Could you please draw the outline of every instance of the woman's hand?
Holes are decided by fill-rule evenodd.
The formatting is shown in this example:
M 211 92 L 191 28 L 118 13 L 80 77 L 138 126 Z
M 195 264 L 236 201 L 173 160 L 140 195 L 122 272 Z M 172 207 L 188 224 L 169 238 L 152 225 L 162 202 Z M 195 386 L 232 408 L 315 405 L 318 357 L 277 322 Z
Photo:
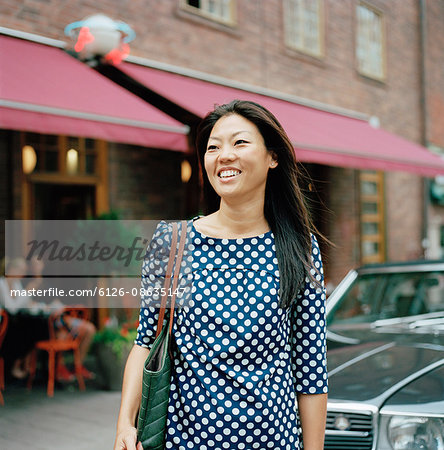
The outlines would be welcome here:
M 149 349 L 134 345 L 128 357 L 125 369 L 123 381 L 121 404 L 117 425 L 117 434 L 115 442 L 114 450 L 143 450 L 141 443 L 137 443 L 137 431 L 134 426 L 142 397 L 142 379 L 144 363 L 149 353 Z
M 137 444 L 137 431 L 135 427 L 128 427 L 119 432 L 117 435 L 114 447 L 114 450 L 143 450 L 142 444 L 139 441 Z

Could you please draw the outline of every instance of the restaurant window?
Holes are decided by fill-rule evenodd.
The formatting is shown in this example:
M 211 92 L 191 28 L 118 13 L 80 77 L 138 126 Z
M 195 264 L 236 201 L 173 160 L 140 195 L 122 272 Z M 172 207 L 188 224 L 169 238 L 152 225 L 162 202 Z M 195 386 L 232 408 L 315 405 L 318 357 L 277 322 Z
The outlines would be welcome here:
M 23 141 L 25 145 L 22 146 L 22 157 L 25 172 L 43 172 L 54 173 L 59 171 L 59 151 L 58 136 L 52 135 L 45 135 L 34 133 L 23 133 Z M 33 161 L 30 163 L 27 161 Z M 25 167 L 29 167 L 26 170 Z
M 385 261 L 385 240 L 384 217 L 384 180 L 382 172 L 370 171 L 362 171 L 360 174 L 360 203 L 361 247 L 361 261 L 363 264 L 370 263 L 378 263 Z
M 323 0 L 284 0 L 284 12 L 285 34 L 285 39 L 288 46 L 305 53 L 318 57 L 323 56 Z
M 181 5 L 183 9 L 188 11 L 225 24 L 232 25 L 235 23 L 235 6 L 236 0 L 181 0 Z
M 385 78 L 385 45 L 383 19 L 382 13 L 362 3 L 357 6 L 357 24 L 356 47 L 357 68 L 360 73 L 369 77 L 381 80 Z
M 96 173 L 96 158 L 97 152 L 95 144 L 95 140 L 75 137 L 67 137 L 65 147 L 66 172 L 70 174 L 81 174 L 92 175 Z
M 24 172 L 27 174 L 36 173 L 52 173 L 72 175 L 95 175 L 98 171 L 97 165 L 98 153 L 98 141 L 87 138 L 68 136 L 47 135 L 34 133 L 22 133 L 22 156 Z

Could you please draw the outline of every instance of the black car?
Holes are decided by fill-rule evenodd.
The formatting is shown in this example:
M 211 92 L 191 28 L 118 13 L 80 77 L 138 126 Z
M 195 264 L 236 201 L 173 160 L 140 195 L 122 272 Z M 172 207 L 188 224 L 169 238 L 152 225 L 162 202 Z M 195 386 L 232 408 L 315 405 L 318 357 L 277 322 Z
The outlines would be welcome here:
M 352 450 L 444 450 L 444 261 L 420 261 L 407 263 L 366 266 L 350 272 L 329 297 L 327 304 L 329 381 L 330 385 L 325 449 Z

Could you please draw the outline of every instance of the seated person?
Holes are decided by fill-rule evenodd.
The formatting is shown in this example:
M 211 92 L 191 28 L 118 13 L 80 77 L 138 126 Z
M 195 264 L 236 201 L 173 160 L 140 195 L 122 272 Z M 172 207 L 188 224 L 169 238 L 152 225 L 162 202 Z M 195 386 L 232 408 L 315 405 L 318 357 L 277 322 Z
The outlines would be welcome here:
M 82 366 L 82 374 L 85 379 L 91 379 L 95 377 L 93 373 L 89 371 L 83 366 L 83 362 L 90 348 L 96 329 L 93 323 L 85 319 L 65 316 L 61 316 L 55 324 L 58 329 L 56 332 L 57 338 L 62 339 L 68 332 L 72 335 L 80 339 L 79 349 Z M 26 286 L 26 289 L 44 289 L 44 277 L 43 279 L 44 262 L 36 257 L 32 257 L 29 262 L 29 267 L 28 274 L 32 277 Z M 74 379 L 74 374 L 68 370 L 63 361 L 63 357 L 59 357 L 56 370 L 56 378 L 60 381 L 70 381 Z M 51 305 L 53 307 L 57 302 L 62 309 L 64 306 L 60 299 L 54 299 Z
M 26 275 L 27 269 L 25 260 L 22 258 L 15 258 L 8 261 L 5 258 L 2 263 L 2 273 L 7 274 L 9 276 L 0 278 L 0 307 L 4 308 L 9 313 L 10 319 L 2 350 L 5 356 L 7 366 L 10 359 L 13 361 L 11 371 L 11 375 L 15 378 L 22 379 L 26 377 L 29 371 L 30 363 L 30 353 L 36 341 L 45 336 L 45 331 L 47 337 L 47 330 L 42 330 L 38 332 L 29 326 L 25 326 L 17 315 L 20 311 L 25 310 L 31 307 L 33 303 L 32 298 L 23 294 L 23 289 L 22 280 Z
M 9 261 L 8 262 L 5 258 L 2 263 L 2 272 L 8 274 L 7 278 L 3 276 L 0 279 L 0 305 L 6 309 L 9 314 L 14 315 L 20 310 L 29 308 L 32 304 L 32 298 L 26 295 L 22 295 L 24 288 L 21 281 L 26 275 L 27 271 L 26 261 L 22 258 L 15 258 Z

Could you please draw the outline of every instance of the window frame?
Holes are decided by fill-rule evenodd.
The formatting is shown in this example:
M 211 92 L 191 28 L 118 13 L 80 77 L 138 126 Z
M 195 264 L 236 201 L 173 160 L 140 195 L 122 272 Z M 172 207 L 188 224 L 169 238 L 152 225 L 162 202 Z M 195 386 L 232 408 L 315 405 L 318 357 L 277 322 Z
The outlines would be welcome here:
M 100 154 L 103 144 L 100 139 L 89 138 L 75 136 L 46 134 L 44 133 L 20 132 L 20 137 L 21 149 L 25 145 L 30 145 L 35 149 L 38 158 L 45 159 L 47 152 L 52 152 L 56 154 L 57 160 L 57 166 L 56 170 L 48 170 L 35 168 L 29 175 L 32 178 L 38 176 L 53 176 L 60 175 L 72 178 L 86 177 L 87 178 L 96 177 L 100 174 L 101 170 L 99 166 L 99 161 L 101 161 Z M 79 156 L 79 163 L 78 170 L 73 174 L 68 173 L 66 165 L 66 159 L 67 153 L 70 147 L 74 147 L 77 151 Z M 93 155 L 95 159 L 94 172 L 86 172 L 86 155 Z M 48 150 L 45 146 L 45 136 L 53 136 L 56 140 L 56 150 Z M 38 142 L 30 141 L 28 137 L 29 134 L 34 135 L 38 138 Z M 86 141 L 90 139 L 94 142 L 93 148 L 88 148 Z M 70 145 L 69 140 L 71 139 L 78 140 L 74 146 Z
M 323 59 L 325 56 L 325 0 L 317 0 L 319 9 L 319 25 L 318 29 L 319 39 L 319 52 L 315 52 L 308 48 L 303 46 L 299 46 L 292 42 L 290 37 L 292 33 L 290 30 L 289 17 L 291 16 L 288 14 L 289 2 L 294 0 L 284 0 L 283 4 L 284 38 L 285 45 L 290 49 L 301 53 L 308 56 L 319 59 Z
M 20 166 L 19 176 L 21 180 L 21 218 L 25 220 L 33 219 L 33 214 L 34 202 L 32 186 L 37 183 L 54 184 L 74 184 L 95 186 L 95 195 L 96 215 L 109 209 L 108 161 L 108 142 L 100 139 L 72 136 L 82 142 L 81 145 L 85 151 L 83 157 L 90 151 L 85 148 L 86 140 L 91 139 L 94 141 L 95 168 L 94 174 L 87 174 L 85 171 L 72 174 L 67 173 L 66 166 L 66 159 L 68 135 L 53 135 L 45 133 L 38 133 L 21 131 L 17 133 L 17 141 L 20 157 Z M 41 143 L 46 135 L 55 136 L 57 140 L 57 171 L 35 170 L 28 174 L 23 173 L 22 166 L 22 154 L 21 150 L 23 146 L 31 144 L 27 138 L 28 133 L 37 135 Z M 86 168 L 79 159 L 79 167 Z
M 216 23 L 231 27 L 235 27 L 237 24 L 237 17 L 236 13 L 237 9 L 237 0 L 229 0 L 230 4 L 229 3 L 230 17 L 231 18 L 227 19 L 210 13 L 204 9 L 196 7 L 190 5 L 187 0 L 179 0 L 179 5 L 180 9 L 186 12 L 209 20 Z M 201 2 L 206 3 L 209 1 L 207 0 L 200 0 Z M 215 0 L 218 1 L 223 1 L 221 0 Z
M 386 16 L 382 10 L 364 0 L 360 0 L 356 5 L 355 10 L 355 35 L 354 39 L 355 45 L 355 53 L 354 51 L 356 69 L 359 74 L 367 78 L 381 82 L 385 82 L 387 78 L 387 44 L 386 21 Z M 381 43 L 381 69 L 382 75 L 378 75 L 361 68 L 358 55 L 358 49 L 359 25 L 358 11 L 359 7 L 365 8 L 372 12 L 376 15 L 380 17 Z
M 380 171 L 372 171 L 360 171 L 359 176 L 360 225 L 360 246 L 361 264 L 379 263 L 385 262 L 386 258 L 385 202 L 384 183 L 384 173 Z M 364 182 L 376 183 L 377 194 L 364 194 L 362 191 L 362 186 Z M 374 243 L 378 243 L 378 251 L 370 255 L 364 255 L 363 247 L 366 242 Z M 363 227 L 365 223 L 378 223 L 378 232 L 375 234 L 364 234 Z M 363 212 L 363 204 L 367 202 L 377 204 L 377 210 L 375 214 Z

